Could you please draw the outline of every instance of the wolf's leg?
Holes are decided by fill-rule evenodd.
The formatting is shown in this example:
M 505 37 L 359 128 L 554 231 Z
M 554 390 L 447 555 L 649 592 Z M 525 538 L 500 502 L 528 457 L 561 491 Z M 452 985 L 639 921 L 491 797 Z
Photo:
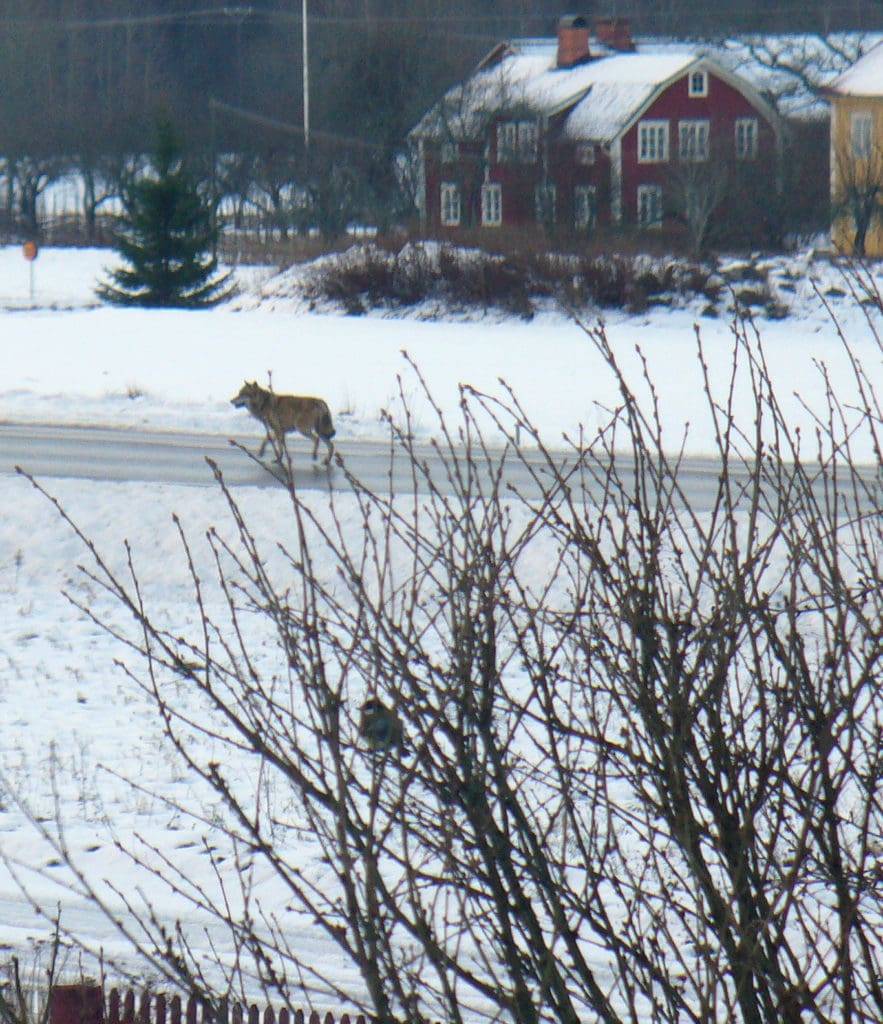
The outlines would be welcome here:
M 323 464 L 327 467 L 329 465 L 334 453 L 334 444 L 330 439 L 326 439 L 326 443 L 328 447 L 328 452 Z
M 311 434 L 314 440 L 314 444 L 312 456 L 312 460 L 316 461 L 317 458 L 318 446 L 320 438 L 317 434 Z
M 267 445 L 270 441 L 270 436 L 268 432 L 263 440 L 258 452 L 258 458 L 262 458 Z
M 274 461 L 281 466 L 285 461 L 288 456 L 288 452 L 286 438 L 284 431 L 275 434 L 275 438 L 273 444 L 274 454 L 275 456 Z

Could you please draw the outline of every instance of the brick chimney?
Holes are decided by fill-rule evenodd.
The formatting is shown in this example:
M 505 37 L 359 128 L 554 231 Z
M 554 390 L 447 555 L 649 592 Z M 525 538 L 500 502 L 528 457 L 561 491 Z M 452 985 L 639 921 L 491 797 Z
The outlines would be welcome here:
M 631 20 L 627 17 L 601 17 L 594 20 L 594 36 L 599 43 L 612 49 L 624 52 L 632 52 L 635 48 L 631 35 Z
M 589 28 L 586 19 L 580 16 L 566 15 L 559 20 L 557 32 L 558 39 L 557 60 L 557 67 L 563 69 L 570 68 L 589 59 Z

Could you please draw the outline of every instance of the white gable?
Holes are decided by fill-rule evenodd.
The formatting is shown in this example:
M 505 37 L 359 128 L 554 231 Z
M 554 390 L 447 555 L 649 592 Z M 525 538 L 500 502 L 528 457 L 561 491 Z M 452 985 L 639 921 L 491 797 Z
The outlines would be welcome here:
M 883 97 L 883 42 L 879 43 L 832 83 L 830 91 L 843 96 L 870 97 Z

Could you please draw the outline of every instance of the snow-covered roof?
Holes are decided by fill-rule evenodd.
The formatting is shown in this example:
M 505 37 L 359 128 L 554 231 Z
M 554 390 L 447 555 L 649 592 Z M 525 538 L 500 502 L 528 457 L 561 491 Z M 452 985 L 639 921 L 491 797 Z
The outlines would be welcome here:
M 563 128 L 563 136 L 575 139 L 591 139 L 606 142 L 615 137 L 636 113 L 642 109 L 666 83 L 686 73 L 699 59 L 693 54 L 652 54 L 630 53 L 600 58 L 588 66 L 595 72 L 589 93 L 571 111 Z
M 619 53 L 590 43 L 595 59 L 569 69 L 556 68 L 557 39 L 523 39 L 500 43 L 481 63 L 473 76 L 450 92 L 414 129 L 414 134 L 437 136 L 448 130 L 455 137 L 466 138 L 478 131 L 492 111 L 520 106 L 544 115 L 572 108 L 563 131 L 574 137 L 609 139 L 624 122 L 652 96 L 654 90 L 689 67 L 692 62 L 703 59 L 747 84 L 757 97 L 783 117 L 805 121 L 826 120 L 830 111 L 823 92 L 837 82 L 865 95 L 880 95 L 883 84 L 883 55 L 881 51 L 882 33 L 839 33 L 826 36 L 811 35 L 746 36 L 718 41 L 679 41 L 650 38 L 635 38 L 635 53 Z M 858 59 L 867 54 L 868 64 Z
M 663 83 L 685 72 L 697 59 L 695 54 L 681 52 L 662 54 L 610 53 L 570 68 L 556 67 L 557 45 L 554 40 L 517 40 L 496 49 L 469 80 L 451 90 L 437 106 L 425 116 L 415 129 L 415 134 L 432 136 L 446 130 L 456 137 L 467 137 L 481 126 L 481 121 L 494 111 L 519 109 L 547 116 L 572 108 L 568 122 L 580 111 L 581 136 L 605 141 L 613 137 L 634 111 L 648 101 Z
M 883 97 L 883 42 L 880 42 L 862 57 L 851 67 L 831 83 L 828 91 L 844 96 L 871 97 Z

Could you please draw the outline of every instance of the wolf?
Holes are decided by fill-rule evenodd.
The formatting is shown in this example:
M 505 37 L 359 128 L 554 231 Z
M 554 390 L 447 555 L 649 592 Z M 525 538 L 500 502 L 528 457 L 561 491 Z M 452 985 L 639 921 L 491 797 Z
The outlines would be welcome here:
M 260 447 L 258 456 L 262 457 L 267 444 L 275 440 L 278 452 L 285 448 L 285 433 L 296 432 L 314 440 L 312 459 L 316 459 L 320 439 L 326 443 L 328 450 L 324 465 L 329 464 L 334 452 L 333 438 L 336 434 L 328 405 L 323 399 L 315 397 L 278 394 L 263 388 L 256 382 L 246 381 L 237 395 L 231 399 L 231 404 L 237 408 L 246 408 L 250 414 L 263 423 L 267 433 Z

